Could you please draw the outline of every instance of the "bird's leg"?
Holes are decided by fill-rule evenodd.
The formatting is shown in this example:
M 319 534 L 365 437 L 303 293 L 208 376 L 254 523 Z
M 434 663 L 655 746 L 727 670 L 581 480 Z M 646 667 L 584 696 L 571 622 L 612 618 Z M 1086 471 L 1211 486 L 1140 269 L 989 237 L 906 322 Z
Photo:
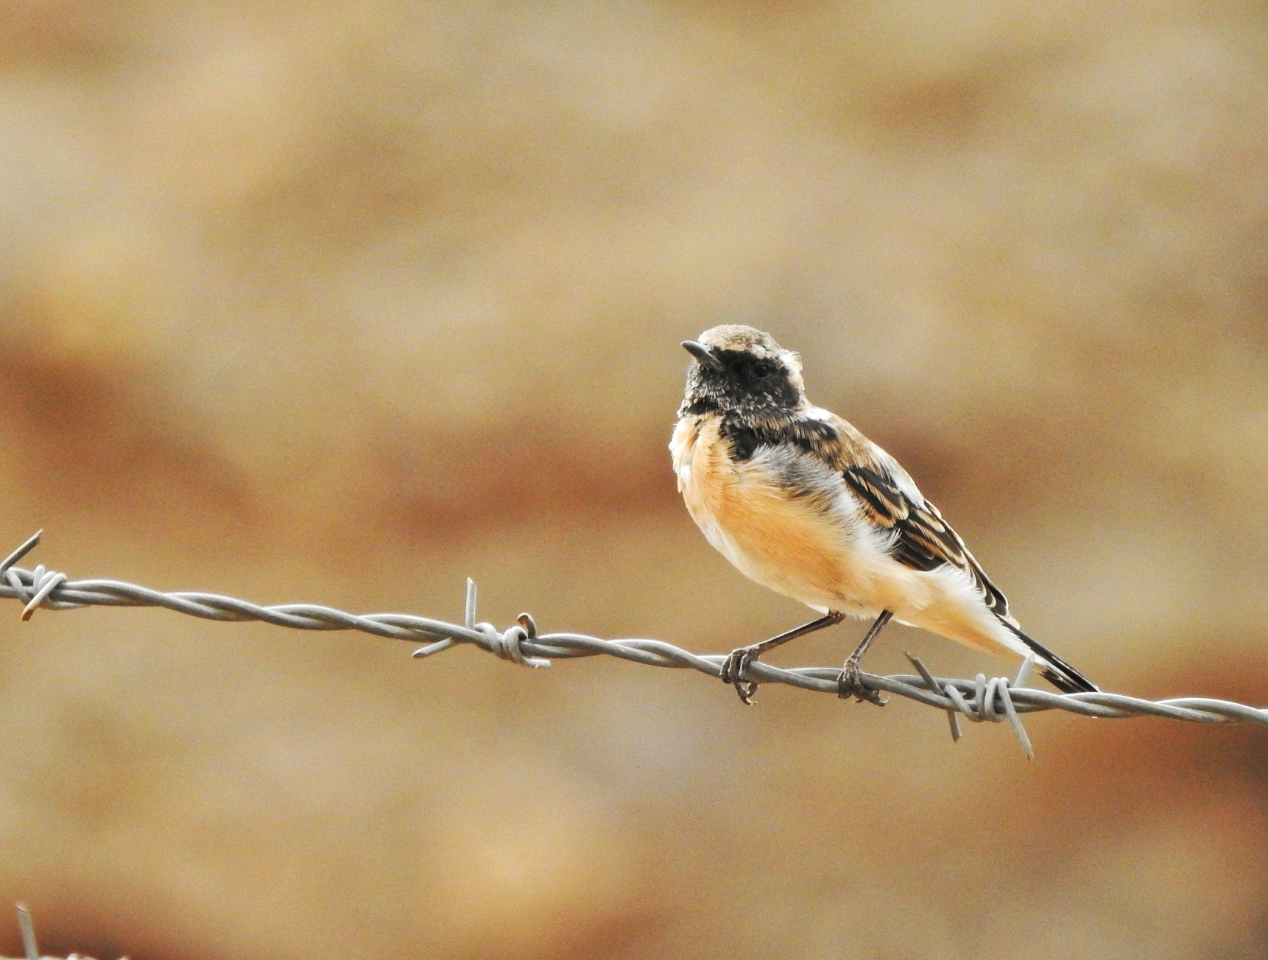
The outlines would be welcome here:
M 846 660 L 838 682 L 838 695 L 845 700 L 853 696 L 858 702 L 868 701 L 882 707 L 887 701 L 876 691 L 868 690 L 859 680 L 860 660 L 870 644 L 892 617 L 892 611 L 883 610 L 855 650 Z
M 742 679 L 746 667 L 763 653 L 793 639 L 839 623 L 846 616 L 841 613 L 829 613 L 823 617 L 761 642 L 733 650 L 721 666 L 720 676 L 723 682 L 733 684 L 741 700 L 747 704 L 752 704 L 752 697 L 756 691 L 758 684 L 752 681 L 746 681 Z

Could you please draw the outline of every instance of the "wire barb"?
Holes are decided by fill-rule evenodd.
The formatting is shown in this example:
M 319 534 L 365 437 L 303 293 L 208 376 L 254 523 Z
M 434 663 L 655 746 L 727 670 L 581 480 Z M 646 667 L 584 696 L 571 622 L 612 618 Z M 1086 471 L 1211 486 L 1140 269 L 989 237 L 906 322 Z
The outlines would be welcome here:
M 1010 693 L 1010 681 L 1004 677 L 987 678 L 979 673 L 973 682 L 974 696 L 972 701 L 967 700 L 950 680 L 945 687 L 931 674 L 920 659 L 909 653 L 907 657 L 916 668 L 928 689 L 945 696 L 954 707 L 947 710 L 953 741 L 958 741 L 962 735 L 958 716 L 962 714 L 973 722 L 1001 722 L 1007 719 L 1028 760 L 1034 760 L 1033 748 Z M 1018 685 L 1027 678 L 1034 655 L 1028 653 L 1012 685 Z M 1002 715 L 995 707 L 997 699 L 1003 710 Z
M 28 909 L 24 904 L 20 903 L 16 905 L 20 930 L 25 954 L 27 960 L 39 960 L 39 954 L 37 946 L 32 918 Z
M 39 543 L 43 533 L 42 528 L 30 537 L 2 561 L 0 561 L 0 576 L 3 576 L 8 570 L 12 566 L 20 560 L 35 547 Z
M 33 572 L 31 588 L 32 594 L 31 598 L 23 610 L 21 616 L 22 621 L 28 621 L 35 611 L 47 599 L 54 589 L 62 583 L 66 582 L 67 578 L 65 574 L 52 571 L 46 571 L 43 565 L 38 565 Z
M 906 656 L 920 674 L 928 689 L 939 695 L 945 695 L 941 686 L 932 675 L 920 659 L 907 652 Z M 963 735 L 962 729 L 959 722 L 959 713 L 954 709 L 946 710 L 953 742 L 958 742 Z
M 16 907 L 25 956 L 24 960 L 41 960 L 37 946 L 32 918 L 28 909 L 21 903 L 17 903 Z M 90 960 L 92 959 L 73 952 L 67 956 L 66 960 Z
M 37 533 L 0 564 L 0 597 L 24 602 L 24 620 L 37 608 L 63 610 L 95 605 L 160 607 L 193 617 L 228 622 L 255 620 L 293 629 L 322 631 L 355 630 L 386 638 L 424 644 L 413 651 L 414 658 L 425 658 L 462 644 L 471 644 L 508 661 L 534 668 L 550 667 L 552 660 L 605 655 L 648 666 L 695 670 L 716 680 L 726 655 L 699 655 L 656 639 L 609 640 L 570 632 L 540 634 L 532 617 L 524 613 L 505 631 L 476 620 L 478 595 L 474 581 L 468 579 L 462 625 L 413 615 L 394 613 L 358 615 L 315 604 L 260 605 L 222 595 L 187 591 L 166 593 L 130 583 L 104 579 L 72 580 L 39 566 L 33 571 L 13 566 L 40 541 Z M 1061 694 L 1025 687 L 1033 662 L 1033 654 L 1023 662 L 1014 680 L 980 674 L 972 680 L 935 678 L 918 658 L 908 655 L 918 675 L 858 675 L 868 689 L 895 694 L 946 712 L 954 741 L 961 738 L 960 716 L 975 722 L 1008 722 L 1028 758 L 1034 755 L 1020 714 L 1057 709 L 1086 716 L 1108 718 L 1148 716 L 1202 723 L 1268 723 L 1268 710 L 1211 698 L 1180 698 L 1152 701 L 1107 692 Z M 778 683 L 822 693 L 838 694 L 839 667 L 779 668 L 759 660 L 747 664 L 746 677 L 753 683 Z

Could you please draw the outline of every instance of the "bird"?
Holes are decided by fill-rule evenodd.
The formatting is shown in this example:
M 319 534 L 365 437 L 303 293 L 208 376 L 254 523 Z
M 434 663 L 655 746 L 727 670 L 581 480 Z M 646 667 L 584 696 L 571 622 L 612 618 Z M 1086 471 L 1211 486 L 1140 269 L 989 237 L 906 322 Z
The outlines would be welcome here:
M 818 619 L 764 641 L 735 649 L 721 665 L 721 680 L 733 686 L 742 701 L 750 704 L 758 686 L 744 677 L 748 665 L 773 647 L 853 617 L 871 619 L 873 623 L 837 678 L 839 696 L 883 705 L 885 701 L 862 683 L 859 673 L 862 655 L 891 618 L 986 652 L 1033 656 L 1037 671 L 1063 693 L 1096 692 L 1097 686 L 1025 632 L 1009 611 L 1008 603 L 957 534 L 897 460 L 843 418 L 807 400 L 800 355 L 782 347 L 767 333 L 746 325 L 726 323 L 681 344 L 693 358 L 669 448 L 679 489 L 690 515 L 712 545 L 747 577 L 822 614 Z

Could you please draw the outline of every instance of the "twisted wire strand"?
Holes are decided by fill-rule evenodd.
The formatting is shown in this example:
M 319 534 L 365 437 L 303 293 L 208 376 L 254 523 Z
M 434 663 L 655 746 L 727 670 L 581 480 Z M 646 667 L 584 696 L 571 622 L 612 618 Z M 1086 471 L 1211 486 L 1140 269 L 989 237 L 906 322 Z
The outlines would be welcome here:
M 0 597 L 23 601 L 22 620 L 28 620 L 37 609 L 66 610 L 90 606 L 153 606 L 204 619 L 233 622 L 254 620 L 294 629 L 323 631 L 352 630 L 413 643 L 425 642 L 412 656 L 423 659 L 461 644 L 470 644 L 509 661 L 533 668 L 548 668 L 553 660 L 605 655 L 648 666 L 694 670 L 718 678 L 725 654 L 696 654 L 659 639 L 608 640 L 574 632 L 539 633 L 531 615 L 521 614 L 516 624 L 503 631 L 476 619 L 477 595 L 475 583 L 468 579 L 464 624 L 456 624 L 410 614 L 386 613 L 358 615 L 316 604 L 259 605 L 241 599 L 197 591 L 164 592 L 113 579 L 72 580 L 41 565 L 30 571 L 14 565 L 40 542 L 41 530 L 0 563 Z M 919 659 L 908 655 L 918 674 L 858 675 L 865 688 L 897 695 L 947 712 L 953 740 L 961 738 L 960 717 L 976 722 L 1008 722 L 1028 757 L 1034 754 L 1019 715 L 1055 709 L 1098 718 L 1156 717 L 1202 723 L 1268 723 L 1268 710 L 1219 699 L 1188 697 L 1151 701 L 1108 692 L 1061 694 L 1026 687 L 1034 655 L 1028 656 L 1014 680 L 1005 677 L 962 679 L 934 677 Z M 753 660 L 746 668 L 744 679 L 764 683 L 778 683 L 816 692 L 839 694 L 840 667 L 779 667 Z

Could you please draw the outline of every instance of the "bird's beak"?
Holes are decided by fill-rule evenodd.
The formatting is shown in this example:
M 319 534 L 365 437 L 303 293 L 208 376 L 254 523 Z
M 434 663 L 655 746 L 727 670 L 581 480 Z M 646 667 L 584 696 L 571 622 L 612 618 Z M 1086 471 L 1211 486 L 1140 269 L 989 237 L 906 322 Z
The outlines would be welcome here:
M 721 361 L 715 356 L 710 348 L 692 340 L 685 340 L 681 344 L 696 360 L 704 368 L 718 368 L 722 366 Z

